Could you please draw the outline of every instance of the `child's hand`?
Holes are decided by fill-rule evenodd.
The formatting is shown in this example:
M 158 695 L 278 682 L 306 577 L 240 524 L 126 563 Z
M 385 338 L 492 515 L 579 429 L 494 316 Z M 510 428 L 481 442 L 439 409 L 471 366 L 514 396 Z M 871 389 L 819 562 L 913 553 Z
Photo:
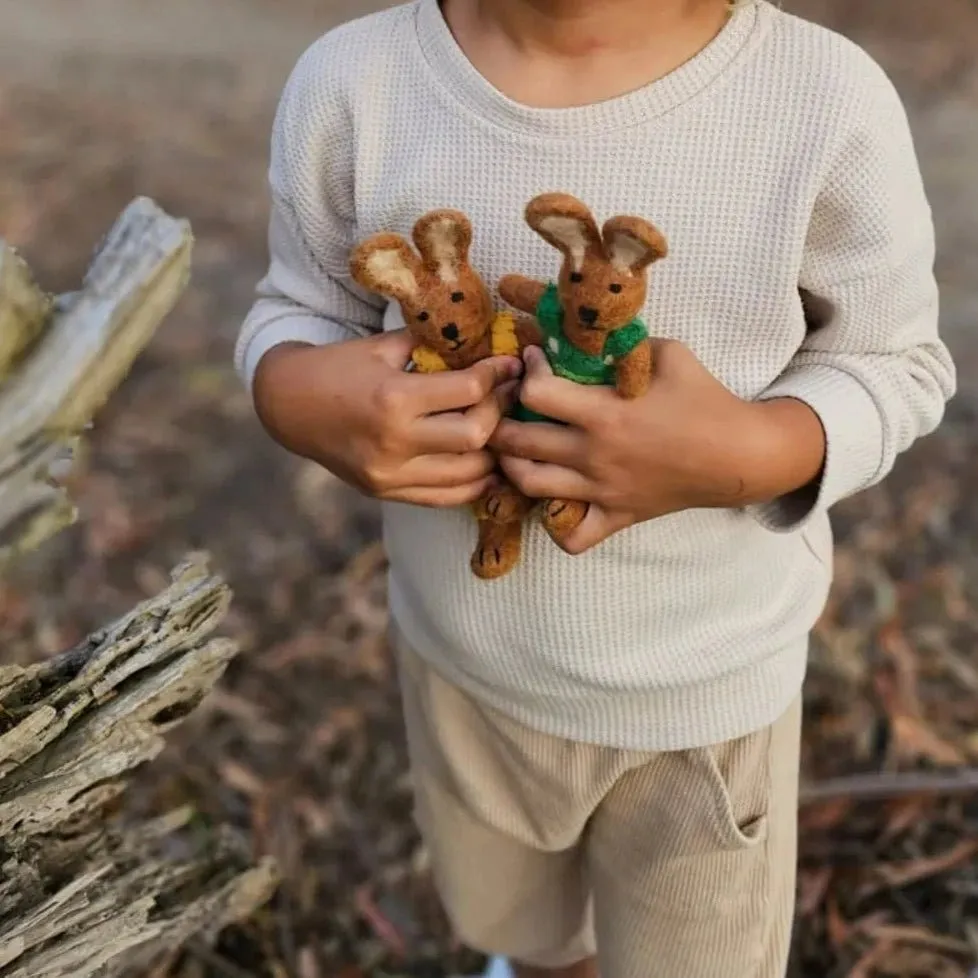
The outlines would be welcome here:
M 624 400 L 610 388 L 581 386 L 554 376 L 540 350 L 527 350 L 527 370 L 520 397 L 525 406 L 569 426 L 502 421 L 489 443 L 501 454 L 502 467 L 513 483 L 529 497 L 579 500 L 591 504 L 585 521 L 563 544 L 570 553 L 580 553 L 627 526 L 688 508 L 737 507 L 776 498 L 807 484 L 819 475 L 825 452 L 824 434 L 816 414 L 802 402 L 785 399 L 754 403 L 741 400 L 716 380 L 687 348 L 676 341 L 654 341 L 654 378 L 647 394 L 635 400 Z
M 322 347 L 286 343 L 262 357 L 253 385 L 257 412 L 268 432 L 288 450 L 319 463 L 359 490 L 381 499 L 438 507 L 458 506 L 476 500 L 491 483 L 494 459 L 484 446 L 512 401 L 521 365 L 516 358 L 491 358 L 462 371 L 424 375 L 403 372 L 413 344 L 404 333 L 394 333 Z

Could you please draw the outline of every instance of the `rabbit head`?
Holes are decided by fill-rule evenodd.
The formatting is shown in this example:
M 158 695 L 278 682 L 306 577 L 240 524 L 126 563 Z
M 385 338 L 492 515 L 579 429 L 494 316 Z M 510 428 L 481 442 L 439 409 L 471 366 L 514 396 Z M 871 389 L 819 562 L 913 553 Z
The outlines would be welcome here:
M 400 235 L 388 233 L 374 235 L 358 245 L 352 253 L 350 264 L 353 279 L 364 288 L 398 302 L 407 328 L 417 341 L 442 355 L 451 367 L 463 365 L 488 343 L 494 310 L 491 297 L 485 283 L 469 264 L 469 251 L 472 239 L 472 228 L 467 216 L 455 210 L 442 209 L 428 212 L 415 223 L 412 235 L 416 250 Z
M 663 235 L 654 225 L 638 217 L 620 216 L 609 218 L 600 230 L 589 208 L 575 197 L 561 193 L 547 193 L 534 198 L 526 207 L 525 216 L 529 226 L 564 255 L 558 282 L 558 291 L 564 314 L 565 329 L 580 331 L 583 335 L 606 333 L 625 326 L 640 313 L 647 295 L 647 268 L 667 254 L 667 244 Z

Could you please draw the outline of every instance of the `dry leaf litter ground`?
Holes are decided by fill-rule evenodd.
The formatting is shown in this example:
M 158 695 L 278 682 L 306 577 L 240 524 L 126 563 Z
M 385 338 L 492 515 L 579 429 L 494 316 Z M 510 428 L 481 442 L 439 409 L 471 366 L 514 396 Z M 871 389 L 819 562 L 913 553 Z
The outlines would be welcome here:
M 237 592 L 227 630 L 245 647 L 221 688 L 132 792 L 129 804 L 141 812 L 189 800 L 206 820 L 230 822 L 249 831 L 256 853 L 277 855 L 287 880 L 268 911 L 213 949 L 195 947 L 162 963 L 152 978 L 345 978 L 439 975 L 478 961 L 451 944 L 441 923 L 413 826 L 397 696 L 384 640 L 384 565 L 375 510 L 320 471 L 285 457 L 260 432 L 228 363 L 234 335 L 264 261 L 264 171 L 268 126 L 279 88 L 295 56 L 318 32 L 366 7 L 309 0 L 172 0 L 165 5 L 113 0 L 0 0 L 0 234 L 18 244 L 52 289 L 74 282 L 110 218 L 136 193 L 152 194 L 169 211 L 192 218 L 198 239 L 194 286 L 100 420 L 79 489 L 84 518 L 0 588 L 0 642 L 8 659 L 53 654 L 163 585 L 168 567 L 188 549 L 206 546 Z M 864 42 L 893 72 L 908 101 L 940 228 L 946 333 L 960 359 L 962 390 L 941 433 L 915 447 L 886 485 L 839 508 L 837 583 L 819 630 L 807 690 L 800 899 L 792 978 L 967 978 L 978 960 L 978 623 L 978 469 L 973 324 L 978 316 L 978 196 L 972 182 L 978 150 L 978 5 L 968 0 L 864 0 L 856 10 L 842 0 L 808 0 L 795 6 Z M 937 792 L 922 791 L 918 780 L 936 774 L 946 781 Z

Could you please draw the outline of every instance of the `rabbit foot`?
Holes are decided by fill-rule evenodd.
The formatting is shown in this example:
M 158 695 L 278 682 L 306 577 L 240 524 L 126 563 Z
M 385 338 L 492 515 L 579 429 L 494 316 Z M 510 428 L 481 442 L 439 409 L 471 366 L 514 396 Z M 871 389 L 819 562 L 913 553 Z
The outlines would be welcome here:
M 491 489 L 476 502 L 474 509 L 478 519 L 501 523 L 506 523 L 522 520 L 528 513 L 531 506 L 530 502 L 510 484 L 504 484 L 496 488 Z
M 522 523 L 518 521 L 505 523 L 496 522 L 491 520 L 479 520 L 479 540 L 471 559 L 471 567 L 474 574 L 484 580 L 493 580 L 504 576 L 513 570 L 520 560 L 522 541 Z
M 543 507 L 542 521 L 546 530 L 553 539 L 559 543 L 580 526 L 588 512 L 588 503 L 556 499 L 546 500 Z

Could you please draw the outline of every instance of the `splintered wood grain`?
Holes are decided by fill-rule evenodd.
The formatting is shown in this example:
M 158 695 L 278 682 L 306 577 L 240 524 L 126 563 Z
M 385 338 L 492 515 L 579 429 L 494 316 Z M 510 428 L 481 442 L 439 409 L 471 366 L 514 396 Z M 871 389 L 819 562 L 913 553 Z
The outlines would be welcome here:
M 68 650 L 26 666 L 6 664 L 0 649 L 0 978 L 112 978 L 192 938 L 211 943 L 228 924 L 240 921 L 269 899 L 278 883 L 273 859 L 254 861 L 241 834 L 200 823 L 191 807 L 137 821 L 119 818 L 118 802 L 134 770 L 159 755 L 167 733 L 193 714 L 218 682 L 237 651 L 236 644 L 215 634 L 229 609 L 230 591 L 224 580 L 211 572 L 206 554 L 194 554 L 174 570 L 167 587 Z M 117 387 L 182 292 L 188 280 L 192 237 L 188 223 L 171 217 L 149 199 L 138 198 L 126 209 L 103 240 L 79 290 L 52 300 L 37 285 L 25 262 L 0 240 L 0 544 L 0 557 L 8 564 L 71 519 L 72 506 L 58 477 L 81 435 Z

